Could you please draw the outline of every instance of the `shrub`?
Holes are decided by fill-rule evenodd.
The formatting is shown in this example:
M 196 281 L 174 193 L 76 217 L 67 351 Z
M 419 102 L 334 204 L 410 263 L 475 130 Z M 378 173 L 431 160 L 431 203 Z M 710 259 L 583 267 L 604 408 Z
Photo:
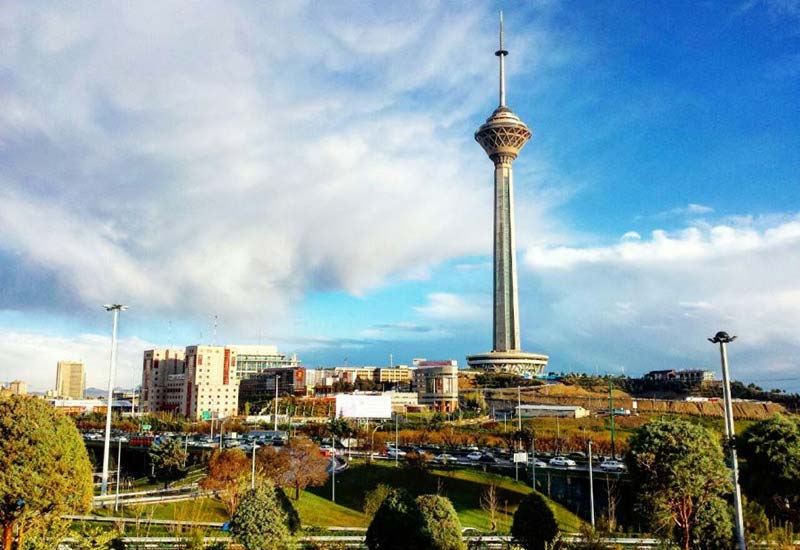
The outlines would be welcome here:
M 273 484 L 267 481 L 245 493 L 231 520 L 231 530 L 236 540 L 242 544 L 246 550 L 261 550 L 284 549 L 288 548 L 291 542 L 290 530 L 288 525 L 289 519 L 281 504 L 280 499 Z
M 554 513 L 541 495 L 533 491 L 524 497 L 514 515 L 511 533 L 516 542 L 527 550 L 543 550 L 556 539 L 559 531 Z
M 363 509 L 364 513 L 369 517 L 373 517 L 387 496 L 392 492 L 392 488 L 388 485 L 384 484 L 378 484 L 375 488 L 365 494 Z
M 430 534 L 432 541 L 431 550 L 467 550 L 462 537 L 462 528 L 458 516 L 449 499 L 438 495 L 421 495 L 416 500 L 425 522 L 425 528 Z
M 404 550 L 409 549 L 422 550 L 431 548 L 432 540 L 429 532 L 425 527 L 425 520 L 416 501 L 409 493 L 401 489 L 392 491 L 385 499 L 375 514 L 367 530 L 366 539 L 367 547 L 371 550 Z

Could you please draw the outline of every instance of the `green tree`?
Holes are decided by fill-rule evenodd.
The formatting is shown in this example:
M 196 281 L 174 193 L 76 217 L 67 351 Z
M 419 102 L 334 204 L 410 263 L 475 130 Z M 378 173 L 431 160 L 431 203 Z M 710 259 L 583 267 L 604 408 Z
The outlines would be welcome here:
M 728 550 L 734 547 L 733 537 L 734 529 L 730 504 L 720 497 L 714 497 L 703 504 L 697 511 L 692 533 L 692 548 L 699 550 Z
M 65 513 L 82 513 L 90 510 L 92 495 L 92 470 L 83 441 L 72 420 L 56 410 L 44 400 L 32 397 L 12 396 L 0 399 L 0 524 L 3 532 L 2 549 L 11 550 L 15 527 L 21 523 L 30 537 L 36 537 L 35 529 L 45 528 L 50 521 Z
M 759 502 L 765 507 L 768 515 L 785 520 L 797 522 L 800 518 L 800 420 L 779 415 L 752 425 L 743 432 L 738 439 L 738 449 L 741 457 L 745 459 L 740 477 L 743 489 L 750 498 Z
M 364 502 L 363 509 L 365 514 L 370 518 L 372 518 L 380 507 L 383 502 L 393 489 L 388 484 L 378 484 L 375 488 L 367 492 L 364 497 Z
M 235 512 L 231 521 L 231 531 L 235 539 L 244 546 L 245 550 L 283 550 L 290 547 L 292 538 L 288 524 L 289 519 L 281 504 L 274 485 L 268 481 L 263 481 L 255 488 L 250 490 L 245 494 Z
M 717 499 L 731 490 L 729 472 L 724 463 L 722 447 L 717 436 L 705 428 L 682 420 L 655 420 L 639 428 L 630 439 L 626 459 L 637 498 L 636 506 L 637 510 L 654 531 L 675 541 L 685 550 L 701 548 L 694 543 L 694 535 L 702 525 L 709 529 L 710 518 L 721 519 L 718 508 Z M 705 519 L 700 512 L 707 507 L 711 507 Z
M 431 550 L 467 550 L 462 537 L 462 528 L 457 514 L 449 498 L 437 495 L 420 495 L 416 500 L 425 522 L 425 528 L 430 533 L 432 541 Z
M 432 537 L 426 526 L 425 520 L 415 499 L 407 491 L 400 489 L 395 489 L 386 497 L 374 516 L 368 528 L 366 536 L 366 543 L 369 550 L 404 550 L 411 549 L 424 550 L 430 548 L 432 544 Z
M 164 483 L 164 488 L 168 487 L 169 483 L 181 479 L 186 476 L 187 472 L 186 464 L 187 454 L 184 448 L 184 443 L 179 439 L 170 439 L 151 447 L 149 451 L 149 455 L 153 469 L 153 479 Z
M 543 550 L 555 540 L 559 532 L 557 521 L 553 512 L 543 497 L 538 492 L 531 492 L 523 498 L 513 518 L 511 534 L 515 541 L 526 550 Z

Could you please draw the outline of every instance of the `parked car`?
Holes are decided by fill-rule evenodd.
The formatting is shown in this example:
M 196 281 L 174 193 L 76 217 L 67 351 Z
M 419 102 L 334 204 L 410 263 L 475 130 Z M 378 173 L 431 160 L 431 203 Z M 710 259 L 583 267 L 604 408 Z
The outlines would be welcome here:
M 549 461 L 549 466 L 560 467 L 575 467 L 577 463 L 573 460 L 562 456 L 558 456 L 553 458 Z
M 473 451 L 466 456 L 470 460 L 476 461 L 480 459 L 483 455 L 484 454 L 479 451 Z
M 387 451 L 387 455 L 392 458 L 398 457 L 399 458 L 405 457 L 407 454 L 407 452 L 400 449 L 390 448 Z
M 601 469 L 608 472 L 624 472 L 626 468 L 622 462 L 615 460 L 606 460 L 601 463 L 600 466 Z
M 547 463 L 541 460 L 537 459 L 529 459 L 529 465 L 531 465 L 536 468 L 545 468 L 549 465 Z
M 586 453 L 579 451 L 575 451 L 577 452 L 572 452 L 567 455 L 568 458 L 575 460 L 584 460 L 588 459 Z
M 489 453 L 484 453 L 478 460 L 479 462 L 484 463 L 496 463 L 497 461 L 493 455 Z

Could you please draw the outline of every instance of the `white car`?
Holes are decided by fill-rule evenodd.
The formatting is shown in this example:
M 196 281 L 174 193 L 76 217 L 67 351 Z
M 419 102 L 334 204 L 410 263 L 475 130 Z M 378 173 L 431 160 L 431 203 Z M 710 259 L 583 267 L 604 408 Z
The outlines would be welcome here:
M 615 460 L 606 460 L 600 464 L 600 468 L 605 471 L 612 472 L 624 472 L 626 468 L 622 462 Z
M 548 467 L 548 464 L 541 460 L 537 459 L 534 459 L 529 461 L 529 465 L 530 464 L 536 468 L 544 468 Z
M 401 458 L 399 457 L 404 457 L 408 454 L 407 453 L 401 449 L 389 448 L 387 451 L 387 455 L 392 458 L 396 457 Z
M 442 463 L 456 462 L 457 461 L 456 457 L 447 453 L 443 453 L 441 454 L 436 456 L 434 460 L 437 462 Z
M 577 463 L 573 460 L 562 456 L 558 456 L 553 458 L 549 461 L 549 466 L 560 467 L 575 467 Z
M 484 454 L 478 451 L 473 451 L 467 455 L 468 460 L 476 461 L 480 459 L 483 455 Z

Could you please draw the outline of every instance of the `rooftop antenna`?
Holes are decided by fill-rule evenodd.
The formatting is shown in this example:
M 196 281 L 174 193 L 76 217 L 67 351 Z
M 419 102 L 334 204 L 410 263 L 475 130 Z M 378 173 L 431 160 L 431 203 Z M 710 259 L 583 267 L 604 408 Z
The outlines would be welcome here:
M 212 345 L 216 345 L 217 335 L 218 320 L 218 316 L 214 315 L 213 333 L 212 344 Z
M 505 80 L 504 67 L 504 57 L 508 55 L 508 51 L 504 49 L 503 40 L 503 12 L 499 11 L 499 48 L 494 54 L 499 57 L 499 104 L 502 108 L 506 106 Z

